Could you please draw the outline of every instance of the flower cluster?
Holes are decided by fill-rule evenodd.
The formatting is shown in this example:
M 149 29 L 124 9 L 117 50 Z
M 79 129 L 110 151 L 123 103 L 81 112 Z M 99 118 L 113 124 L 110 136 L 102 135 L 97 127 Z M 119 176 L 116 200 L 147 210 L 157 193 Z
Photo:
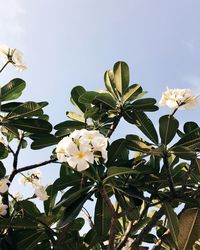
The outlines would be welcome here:
M 37 168 L 32 171 L 33 172 L 29 172 L 25 175 L 21 175 L 23 176 L 19 179 L 20 184 L 26 185 L 27 184 L 31 184 L 34 189 L 35 187 L 35 191 L 34 192 L 37 197 L 41 200 L 44 201 L 48 199 L 50 197 L 47 195 L 46 188 L 40 184 L 42 174 L 40 170 L 40 169 Z
M 108 139 L 98 131 L 96 130 L 91 130 L 89 131 L 85 129 L 80 129 L 82 130 L 76 130 L 73 132 L 68 136 L 63 138 L 58 144 L 56 150 L 58 160 L 62 162 L 67 162 L 70 166 L 78 171 L 82 171 L 88 168 L 89 168 L 90 164 L 93 164 L 96 157 L 98 157 L 98 152 L 100 153 L 102 158 L 106 161 L 107 159 L 107 152 L 106 148 L 107 148 Z
M 23 56 L 22 52 L 15 48 L 10 48 L 4 45 L 3 45 L 1 46 L 0 47 L 0 54 L 3 56 L 4 62 L 5 63 L 9 62 L 13 64 L 16 68 L 17 69 L 20 71 L 22 71 L 26 69 L 27 68 L 25 64 L 23 62 Z
M 178 108 L 183 109 L 188 109 L 195 108 L 197 105 L 197 101 L 198 95 L 196 96 L 192 95 L 192 91 L 189 89 L 169 89 L 167 86 L 167 90 L 162 94 L 162 97 L 159 103 L 161 107 L 162 106 L 168 106 L 169 108 L 178 109 Z

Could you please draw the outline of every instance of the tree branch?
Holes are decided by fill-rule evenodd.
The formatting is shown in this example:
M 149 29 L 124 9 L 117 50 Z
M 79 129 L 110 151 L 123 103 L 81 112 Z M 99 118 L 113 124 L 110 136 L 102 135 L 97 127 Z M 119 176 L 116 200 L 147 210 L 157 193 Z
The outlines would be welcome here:
M 32 169 L 46 165 L 57 161 L 57 158 L 53 159 L 51 159 L 40 163 L 26 166 L 18 169 L 14 169 L 11 174 L 9 178 L 9 181 L 12 182 L 13 178 L 14 180 L 15 175 L 21 172 L 27 171 Z

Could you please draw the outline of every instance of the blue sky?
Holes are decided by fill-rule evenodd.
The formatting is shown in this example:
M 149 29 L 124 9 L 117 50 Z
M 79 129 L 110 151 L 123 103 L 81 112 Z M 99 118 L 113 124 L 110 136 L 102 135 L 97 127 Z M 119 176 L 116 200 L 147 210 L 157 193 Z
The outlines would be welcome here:
M 191 88 L 195 94 L 200 93 L 200 17 L 199 13 L 200 5 L 200 0 L 165 0 L 161 1 L 155 0 L 121 0 L 76 0 L 72 1 L 64 0 L 0 0 L 0 43 L 6 44 L 11 47 L 15 47 L 24 52 L 24 59 L 28 67 L 26 71 L 19 73 L 14 68 L 6 69 L 1 76 L 1 84 L 6 83 L 13 77 L 20 77 L 26 80 L 28 86 L 20 100 L 48 101 L 50 104 L 46 111 L 50 116 L 50 120 L 54 125 L 66 119 L 65 112 L 72 108 L 69 99 L 71 89 L 76 85 L 82 84 L 87 90 L 96 90 L 104 88 L 103 75 L 106 70 L 112 67 L 117 60 L 125 60 L 130 66 L 131 79 L 132 83 L 141 83 L 143 89 L 148 91 L 148 97 L 155 97 L 158 101 L 167 85 L 172 88 Z M 20 160 L 22 166 L 29 164 L 46 160 L 51 150 L 39 152 L 22 153 Z M 179 111 L 176 116 L 182 121 L 194 120 L 199 124 L 200 116 L 200 108 L 190 111 Z M 51 178 L 57 166 L 50 166 L 51 170 L 44 168 L 44 181 L 47 183 L 51 182 Z M 153 115 L 156 122 L 162 114 L 169 112 L 168 108 L 163 108 Z

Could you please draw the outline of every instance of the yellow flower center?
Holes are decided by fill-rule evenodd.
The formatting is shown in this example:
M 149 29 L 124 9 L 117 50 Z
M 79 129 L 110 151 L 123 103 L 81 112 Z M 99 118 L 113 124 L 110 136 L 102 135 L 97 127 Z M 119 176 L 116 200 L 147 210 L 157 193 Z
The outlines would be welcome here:
M 84 158 L 85 155 L 83 151 L 82 153 L 81 151 L 77 153 L 77 158 L 80 159 Z

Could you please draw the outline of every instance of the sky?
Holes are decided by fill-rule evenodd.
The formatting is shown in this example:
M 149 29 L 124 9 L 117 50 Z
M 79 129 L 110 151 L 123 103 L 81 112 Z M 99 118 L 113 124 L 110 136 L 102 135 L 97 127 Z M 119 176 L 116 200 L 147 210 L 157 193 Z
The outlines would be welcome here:
M 200 0 L 148 0 L 100 0 L 76 0 L 72 1 L 66 0 L 0 0 L 0 44 L 6 44 L 10 47 L 15 47 L 23 51 L 28 70 L 19 73 L 12 67 L 6 69 L 1 75 L 1 84 L 5 84 L 12 78 L 19 77 L 27 81 L 27 86 L 20 100 L 25 101 L 48 101 L 49 105 L 45 110 L 50 116 L 50 121 L 54 125 L 67 119 L 65 113 L 72 108 L 69 97 L 71 89 L 77 85 L 82 85 L 88 90 L 98 90 L 104 88 L 103 74 L 106 70 L 112 68 L 114 63 L 120 60 L 127 62 L 130 68 L 131 83 L 140 83 L 144 90 L 148 91 L 147 97 L 153 97 L 159 100 L 163 91 L 168 87 L 173 88 L 191 88 L 194 94 L 200 93 L 200 17 L 199 13 L 200 5 Z M 23 151 L 20 157 L 20 166 L 26 165 L 47 160 L 52 149 L 47 149 L 40 151 Z M 176 116 L 182 123 L 193 120 L 200 123 L 200 112 L 199 108 L 189 111 L 179 111 Z M 42 167 L 44 183 L 50 183 L 58 173 L 58 166 Z M 153 118 L 156 124 L 161 115 L 171 112 L 168 108 L 161 108 L 157 113 L 148 115 Z M 134 128 L 123 123 L 115 136 L 124 136 L 124 125 L 131 134 Z M 17 188 L 13 185 L 13 190 Z

